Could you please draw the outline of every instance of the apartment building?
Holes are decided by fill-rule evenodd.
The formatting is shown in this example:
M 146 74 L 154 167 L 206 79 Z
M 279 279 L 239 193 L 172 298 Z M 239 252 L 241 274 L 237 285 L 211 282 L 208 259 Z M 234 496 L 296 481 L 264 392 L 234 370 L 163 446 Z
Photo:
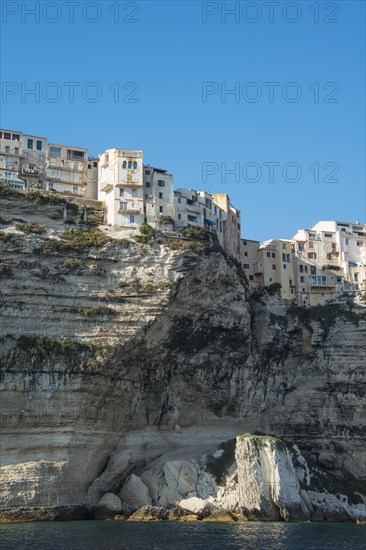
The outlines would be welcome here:
M 293 244 L 290 240 L 280 239 L 271 239 L 264 242 L 259 246 L 258 255 L 258 261 L 253 265 L 254 279 L 260 286 L 269 286 L 275 283 L 281 284 L 280 293 L 282 298 L 289 300 L 296 300 L 296 281 L 294 267 L 293 248 Z
M 173 176 L 165 170 L 147 165 L 143 167 L 144 204 L 144 220 L 150 225 L 154 227 L 157 225 L 159 218 L 164 219 L 171 218 L 173 222 L 175 218 L 174 197 L 174 191 Z
M 225 243 L 224 238 L 225 234 L 226 212 L 219 206 L 214 203 L 213 195 L 205 191 L 199 191 L 187 188 L 179 188 L 174 192 L 175 208 L 175 224 L 177 229 L 181 229 L 190 225 L 203 228 L 216 235 L 220 244 L 224 247 Z
M 20 177 L 25 182 L 26 188 L 41 188 L 45 187 L 46 175 L 46 163 L 48 151 L 48 140 L 44 137 L 26 134 L 22 133 L 20 137 L 22 146 L 22 152 Z
M 0 130 L 0 177 L 10 184 L 16 182 L 16 188 L 42 188 L 56 191 L 63 193 L 83 196 L 95 194 L 95 183 L 88 186 L 87 179 L 92 174 L 88 174 L 88 151 L 84 148 L 49 143 L 46 137 L 28 134 L 17 131 Z
M 258 241 L 247 239 L 240 239 L 240 262 L 248 279 L 249 285 L 252 288 L 259 288 L 259 282 L 255 274 L 254 270 L 254 266 L 257 265 L 262 253 L 259 249 L 261 243 Z
M 99 158 L 93 157 L 88 159 L 86 174 L 85 185 L 85 197 L 93 199 L 98 201 L 98 168 Z
M 21 138 L 20 140 L 21 133 L 13 131 L 0 130 L 0 182 L 7 182 L 11 188 L 18 189 L 25 189 L 25 182 L 18 176 L 21 169 L 22 147 Z
M 88 157 L 88 149 L 58 144 L 48 143 L 48 152 L 46 164 L 46 189 L 53 190 L 62 193 L 77 195 L 82 196 L 86 185 Z
M 144 222 L 144 191 L 143 168 L 143 154 L 141 150 L 116 149 L 109 149 L 100 155 L 98 169 L 98 198 L 106 203 L 107 210 L 107 222 L 115 227 L 136 228 Z
M 353 292 L 366 289 L 366 225 L 358 223 L 330 221 L 319 221 L 309 229 L 300 229 L 294 237 L 298 281 L 297 298 L 302 305 L 314 305 L 325 302 L 343 292 Z
M 230 201 L 230 197 L 224 193 L 222 194 L 212 194 L 214 204 L 224 211 L 226 215 L 224 234 L 224 248 L 226 252 L 239 260 L 241 252 L 240 249 L 241 223 L 240 218 L 240 211 L 233 206 Z

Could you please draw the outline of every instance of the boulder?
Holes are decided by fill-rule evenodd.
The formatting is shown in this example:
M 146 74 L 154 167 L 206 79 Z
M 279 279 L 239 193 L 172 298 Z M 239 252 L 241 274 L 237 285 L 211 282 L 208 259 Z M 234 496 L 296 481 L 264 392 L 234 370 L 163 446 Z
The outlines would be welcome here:
M 131 474 L 127 479 L 119 493 L 119 496 L 122 502 L 122 507 L 125 512 L 130 513 L 144 506 L 149 505 L 152 503 L 150 495 L 149 490 L 139 477 L 133 474 Z
M 202 518 L 210 516 L 216 509 L 213 504 L 205 500 L 201 499 L 197 497 L 191 497 L 193 498 L 184 499 L 179 502 L 179 506 L 186 510 L 192 514 L 195 514 Z
M 121 499 L 116 495 L 112 493 L 106 493 L 98 502 L 94 510 L 94 519 L 108 519 L 112 518 L 121 511 L 122 505 Z
M 129 517 L 127 521 L 156 521 L 165 520 L 169 519 L 169 511 L 165 508 L 153 506 L 145 506 L 140 508 L 136 511 Z

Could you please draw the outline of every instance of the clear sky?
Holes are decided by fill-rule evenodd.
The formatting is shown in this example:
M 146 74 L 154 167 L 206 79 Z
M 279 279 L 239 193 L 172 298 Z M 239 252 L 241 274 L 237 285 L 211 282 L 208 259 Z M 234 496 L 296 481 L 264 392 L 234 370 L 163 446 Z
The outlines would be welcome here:
M 261 241 L 273 237 L 289 238 L 300 228 L 309 226 L 321 219 L 365 220 L 365 1 L 315 2 L 210 2 L 190 1 L 16 2 L 2 1 L 1 65 L 2 69 L 1 126 L 43 136 L 54 142 L 87 147 L 95 156 L 108 148 L 143 148 L 145 162 L 168 170 L 174 174 L 175 185 L 228 193 L 234 205 L 241 209 L 243 236 Z

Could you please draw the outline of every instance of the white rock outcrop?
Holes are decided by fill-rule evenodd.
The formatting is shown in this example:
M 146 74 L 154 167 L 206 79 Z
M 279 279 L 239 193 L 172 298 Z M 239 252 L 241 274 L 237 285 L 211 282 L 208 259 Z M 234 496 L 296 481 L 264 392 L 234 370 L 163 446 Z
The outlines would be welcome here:
M 238 437 L 235 454 L 238 470 L 239 496 L 239 506 L 246 517 L 268 520 L 276 520 L 283 519 L 287 520 L 308 519 L 309 513 L 303 504 L 299 492 L 300 488 L 290 454 L 283 441 L 276 438 L 266 436 L 244 435 Z
M 131 474 L 127 479 L 122 488 L 119 494 L 123 506 L 123 510 L 128 513 L 136 510 L 141 507 L 148 505 L 151 505 L 152 501 L 148 488 L 138 476 Z

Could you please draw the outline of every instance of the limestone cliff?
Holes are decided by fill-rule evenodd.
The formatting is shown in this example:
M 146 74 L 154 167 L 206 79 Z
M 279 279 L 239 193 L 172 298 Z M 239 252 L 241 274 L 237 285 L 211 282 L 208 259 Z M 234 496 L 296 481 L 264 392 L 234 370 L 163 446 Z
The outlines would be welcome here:
M 283 439 L 292 450 L 294 466 L 303 477 L 298 488 L 318 494 L 342 494 L 358 503 L 363 502 L 365 470 L 365 308 L 347 301 L 302 311 L 264 290 L 251 296 L 242 270 L 210 242 L 188 241 L 162 235 L 150 242 L 140 242 L 112 232 L 105 226 L 88 226 L 79 208 L 65 221 L 64 206 L 10 195 L 2 196 L 1 271 L 2 354 L 1 358 L 2 415 L 1 470 L 1 505 L 87 505 L 91 510 L 104 497 L 99 509 L 105 509 L 106 501 L 127 513 L 142 505 L 173 506 L 184 499 L 197 498 L 236 507 L 240 504 L 234 477 L 242 468 L 234 463 L 235 439 L 239 434 L 259 432 Z M 300 461 L 304 461 L 312 473 L 305 474 Z

